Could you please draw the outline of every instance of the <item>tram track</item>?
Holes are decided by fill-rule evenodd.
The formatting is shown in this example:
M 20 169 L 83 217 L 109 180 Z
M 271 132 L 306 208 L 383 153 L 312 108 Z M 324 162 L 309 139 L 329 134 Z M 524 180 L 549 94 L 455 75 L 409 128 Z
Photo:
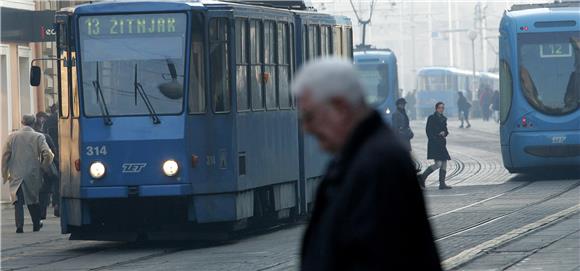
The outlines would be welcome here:
M 435 241 L 438 242 L 442 241 L 461 234 L 494 222 L 504 218 L 521 212 L 531 207 L 536 206 L 556 198 L 580 186 L 580 183 L 575 183 L 562 191 L 552 194 L 537 201 L 532 202 L 501 215 L 496 216 L 488 218 L 478 222 L 441 235 L 436 238 Z M 459 208 L 451 212 L 444 214 L 447 215 L 466 209 L 467 208 Z M 522 188 L 532 183 L 531 183 L 514 188 L 510 193 L 514 191 Z M 430 217 L 431 218 L 441 217 L 441 215 Z M 506 192 L 501 195 L 507 194 Z M 496 196 L 491 198 L 497 198 Z M 483 203 L 482 201 L 477 203 Z M 472 205 L 471 207 L 476 205 Z

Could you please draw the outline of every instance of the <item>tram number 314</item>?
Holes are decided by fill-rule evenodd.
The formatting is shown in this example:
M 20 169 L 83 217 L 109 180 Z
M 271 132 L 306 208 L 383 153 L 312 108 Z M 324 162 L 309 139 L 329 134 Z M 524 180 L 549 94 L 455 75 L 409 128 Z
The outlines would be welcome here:
M 87 145 L 85 154 L 88 156 L 102 156 L 107 155 L 107 151 L 106 146 L 88 146 Z

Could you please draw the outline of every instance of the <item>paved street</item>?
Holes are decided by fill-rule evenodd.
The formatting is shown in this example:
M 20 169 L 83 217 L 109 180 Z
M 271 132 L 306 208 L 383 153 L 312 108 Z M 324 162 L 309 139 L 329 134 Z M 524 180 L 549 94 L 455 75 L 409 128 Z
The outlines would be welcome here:
M 430 176 L 425 194 L 427 200 L 430 218 L 444 265 L 449 270 L 580 270 L 580 179 L 576 176 L 569 177 L 555 172 L 547 173 L 543 176 L 511 175 L 503 168 L 499 151 L 498 124 L 474 120 L 470 129 L 459 129 L 458 121 L 450 120 L 448 144 L 452 160 L 448 167 L 449 184 L 455 188 L 448 190 L 437 190 L 437 173 Z M 12 206 L 2 205 L 1 238 L 2 270 L 296 270 L 298 259 L 298 249 L 305 224 L 298 223 L 247 235 L 224 242 L 191 242 L 121 243 L 115 242 L 69 241 L 65 235 L 61 235 L 58 220 L 51 216 L 44 222 L 45 226 L 40 232 L 32 233 L 32 225 L 27 217 L 24 234 L 15 234 Z M 416 121 L 412 123 L 416 137 L 413 141 L 413 149 L 424 170 L 430 163 L 426 159 L 426 139 L 424 133 L 424 121 Z

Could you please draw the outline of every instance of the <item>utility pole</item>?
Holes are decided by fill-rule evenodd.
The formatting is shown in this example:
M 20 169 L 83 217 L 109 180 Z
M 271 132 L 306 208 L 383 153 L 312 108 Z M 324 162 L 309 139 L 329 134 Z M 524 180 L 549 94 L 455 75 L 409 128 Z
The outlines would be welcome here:
M 429 38 L 428 36 L 429 46 L 429 66 L 433 66 L 434 62 L 433 55 L 433 24 L 432 19 L 433 21 L 432 10 L 432 3 L 430 0 L 428 3 L 428 32 Z
M 416 73 L 416 40 L 415 33 L 416 29 L 414 18 L 414 1 L 411 1 L 411 22 L 410 22 L 412 42 L 412 71 L 415 75 Z
M 474 29 L 479 32 L 480 44 L 480 49 L 482 61 L 481 62 L 481 71 L 487 71 L 487 51 L 485 50 L 486 46 L 486 17 L 485 13 L 488 6 L 486 5 L 482 5 L 480 1 L 475 5 L 474 24 Z
M 449 66 L 452 67 L 454 66 L 454 54 L 453 56 L 454 50 L 454 46 L 453 42 L 454 38 L 453 32 L 449 32 L 449 39 L 448 37 L 449 44 L 448 49 L 449 47 Z M 452 15 L 451 0 L 447 0 L 448 10 L 448 29 L 453 29 L 452 19 Z

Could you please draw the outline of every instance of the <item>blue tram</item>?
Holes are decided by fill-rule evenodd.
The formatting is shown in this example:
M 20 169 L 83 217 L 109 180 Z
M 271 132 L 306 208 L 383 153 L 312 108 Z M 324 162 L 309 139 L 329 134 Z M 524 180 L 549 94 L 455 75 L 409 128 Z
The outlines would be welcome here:
M 580 2 L 575 2 L 527 5 L 516 5 L 504 13 L 500 26 L 500 122 L 501 147 L 504 166 L 511 172 L 525 172 L 548 167 L 571 167 L 577 170 L 580 163 L 580 63 Z
M 58 12 L 56 16 L 57 32 L 60 119 L 59 124 L 62 205 L 61 210 L 61 233 L 71 233 L 71 239 L 130 240 L 142 236 L 146 238 L 192 237 L 206 230 L 226 232 L 246 226 L 256 221 L 290 218 L 308 213 L 326 159 L 314 140 L 301 132 L 295 102 L 289 87 L 293 72 L 305 61 L 328 54 L 352 58 L 352 28 L 349 18 L 318 13 L 309 9 L 300 1 L 259 1 L 267 4 L 237 2 L 197 1 L 193 2 L 113 2 L 81 5 Z
M 424 118 L 433 113 L 435 104 L 439 101 L 445 102 L 446 108 L 446 115 L 451 116 L 457 116 L 458 112 L 457 105 L 458 95 L 458 91 L 462 91 L 468 100 L 471 101 L 473 94 L 473 76 L 472 72 L 455 68 L 445 67 L 426 67 L 420 69 L 417 74 L 416 108 L 418 116 Z
M 400 97 L 398 82 L 397 60 L 394 52 L 388 49 L 385 50 L 377 49 L 359 51 L 354 53 L 354 62 L 365 85 L 367 102 L 379 111 L 383 117 L 387 122 L 391 122 L 391 113 L 396 110 L 395 102 Z

